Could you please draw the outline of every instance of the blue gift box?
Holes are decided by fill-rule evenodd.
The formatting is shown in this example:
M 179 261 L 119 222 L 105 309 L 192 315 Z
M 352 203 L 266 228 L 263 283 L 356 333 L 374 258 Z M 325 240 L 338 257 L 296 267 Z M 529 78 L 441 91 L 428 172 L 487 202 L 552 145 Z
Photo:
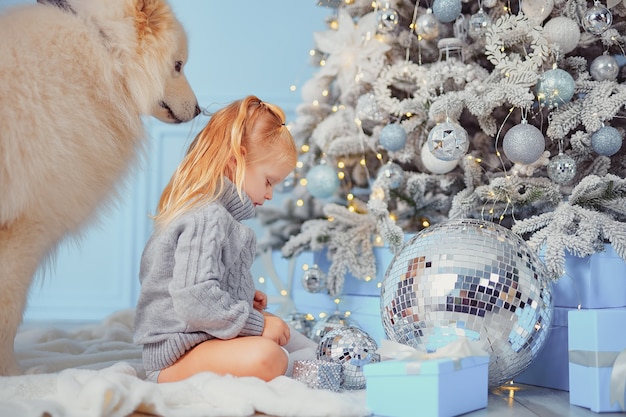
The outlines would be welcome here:
M 571 308 L 559 307 L 555 307 L 553 311 L 553 317 L 548 335 L 540 351 L 526 370 L 513 379 L 515 382 L 520 383 L 548 388 L 557 389 L 565 391 L 569 390 L 568 334 L 568 312 L 572 310 Z
M 455 416 L 486 407 L 488 398 L 488 356 L 472 356 L 459 359 L 434 359 L 418 361 L 414 360 L 390 360 L 364 365 L 363 370 L 366 381 L 366 405 L 375 416 L 397 417 L 434 416 L 440 417 Z
M 553 285 L 554 306 L 575 308 L 579 306 L 585 309 L 622 307 L 626 306 L 626 263 L 618 255 L 610 244 L 606 244 L 604 251 L 582 258 L 567 253 L 565 259 L 565 274 Z
M 607 412 L 622 411 L 625 395 L 623 383 L 626 379 L 626 375 L 617 375 L 612 381 L 612 374 L 614 366 L 619 354 L 626 349 L 626 333 L 623 326 L 626 321 L 626 308 L 612 308 L 608 309 L 598 309 L 570 310 L 568 319 L 569 371 L 570 403 L 576 405 L 588 408 L 595 412 Z M 611 389 L 616 394 L 611 401 Z

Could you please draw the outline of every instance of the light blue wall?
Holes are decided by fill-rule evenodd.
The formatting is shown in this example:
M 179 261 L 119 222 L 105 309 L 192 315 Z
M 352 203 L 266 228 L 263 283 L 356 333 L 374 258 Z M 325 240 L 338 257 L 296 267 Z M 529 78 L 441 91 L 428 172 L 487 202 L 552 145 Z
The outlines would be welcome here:
M 190 58 L 185 71 L 202 107 L 214 110 L 233 100 L 254 93 L 264 100 L 282 105 L 291 120 L 300 99 L 299 92 L 290 92 L 291 84 L 301 86 L 312 74 L 315 69 L 310 67 L 308 52 L 313 45 L 313 32 L 325 29 L 324 20 L 332 11 L 317 6 L 315 0 L 270 0 L 260 1 L 172 0 L 171 5 L 188 32 L 190 47 Z M 203 116 L 190 123 L 179 126 L 167 125 L 150 118 L 146 123 L 150 142 L 146 155 L 137 171 L 130 177 L 121 202 L 116 209 L 104 214 L 99 225 L 88 229 L 79 244 L 69 242 L 61 246 L 55 262 L 48 265 L 33 286 L 25 317 L 25 321 L 56 320 L 98 320 L 116 310 L 134 306 L 138 290 L 137 274 L 141 252 L 152 228 L 147 215 L 153 210 L 160 193 L 187 146 L 197 132 L 206 122 L 207 118 Z M 35 0 L 0 0 L 0 10 L 17 3 L 35 3 Z

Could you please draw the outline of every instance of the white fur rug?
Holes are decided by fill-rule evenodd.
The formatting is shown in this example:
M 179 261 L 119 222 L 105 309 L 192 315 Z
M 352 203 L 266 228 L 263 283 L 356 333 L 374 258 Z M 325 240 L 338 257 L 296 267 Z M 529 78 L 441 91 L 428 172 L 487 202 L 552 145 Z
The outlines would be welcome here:
M 133 310 L 124 310 L 113 315 L 101 323 L 72 330 L 46 328 L 22 330 L 15 341 L 17 354 L 26 375 L 14 377 L 0 377 L 0 416 L 23 417 L 45 416 L 56 417 L 125 417 L 134 412 L 171 417 L 251 416 L 257 414 L 280 417 L 319 416 L 358 417 L 371 415 L 365 406 L 365 390 L 336 392 L 308 388 L 305 384 L 285 376 L 267 383 L 257 378 L 240 378 L 204 373 L 177 383 L 159 384 L 144 381 L 140 348 L 132 343 Z

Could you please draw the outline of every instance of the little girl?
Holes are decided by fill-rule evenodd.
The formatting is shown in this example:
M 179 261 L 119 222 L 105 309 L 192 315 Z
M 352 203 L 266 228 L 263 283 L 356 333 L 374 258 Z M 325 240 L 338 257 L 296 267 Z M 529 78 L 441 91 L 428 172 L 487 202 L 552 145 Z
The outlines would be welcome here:
M 255 207 L 272 198 L 273 187 L 282 181 L 295 168 L 297 153 L 293 138 L 285 126 L 285 115 L 279 107 L 264 102 L 251 95 L 217 111 L 195 139 L 162 194 L 154 217 L 155 229 L 143 252 L 140 271 L 141 291 L 136 311 L 134 341 L 143 345 L 143 362 L 148 380 L 163 382 L 177 381 L 203 371 L 240 376 L 255 376 L 267 381 L 285 373 L 288 366 L 288 357 L 284 348 L 290 338 L 290 328 L 282 319 L 263 311 L 267 305 L 267 295 L 255 289 L 250 270 L 256 251 L 256 239 L 253 230 L 241 222 L 255 215 Z

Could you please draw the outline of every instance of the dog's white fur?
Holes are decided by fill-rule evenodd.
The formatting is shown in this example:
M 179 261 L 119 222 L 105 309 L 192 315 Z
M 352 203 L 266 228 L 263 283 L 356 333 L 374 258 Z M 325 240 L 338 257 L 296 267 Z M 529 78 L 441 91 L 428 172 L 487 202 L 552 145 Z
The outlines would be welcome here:
M 187 59 L 187 39 L 184 30 L 164 0 L 40 0 L 41 4 L 32 4 L 11 8 L 0 17 L 0 376 L 20 373 L 14 358 L 13 345 L 17 328 L 21 322 L 28 290 L 37 268 L 65 236 L 75 234 L 93 217 L 98 207 L 110 201 L 121 178 L 133 164 L 144 140 L 142 115 L 152 115 L 166 122 L 184 122 L 193 119 L 199 112 L 196 98 L 181 69 Z

